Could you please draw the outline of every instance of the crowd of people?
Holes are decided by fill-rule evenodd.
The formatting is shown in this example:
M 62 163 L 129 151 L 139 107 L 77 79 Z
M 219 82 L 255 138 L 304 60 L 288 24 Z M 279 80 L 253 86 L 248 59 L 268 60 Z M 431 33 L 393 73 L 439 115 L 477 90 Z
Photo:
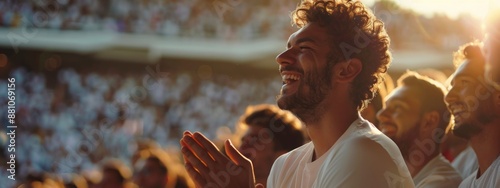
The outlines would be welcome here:
M 56 174 L 76 173 L 96 169 L 101 162 L 109 158 L 123 159 L 125 165 L 130 166 L 130 160 L 137 148 L 140 141 L 146 138 L 154 141 L 165 148 L 173 148 L 171 152 L 176 153 L 183 129 L 198 130 L 206 133 L 212 138 L 225 138 L 231 136 L 243 110 L 241 106 L 265 102 L 272 104 L 280 79 L 258 79 L 232 78 L 227 75 L 218 75 L 211 79 L 201 79 L 198 75 L 187 72 L 164 75 L 154 78 L 146 73 L 117 74 L 107 73 L 98 70 L 88 73 L 70 68 L 64 68 L 58 71 L 55 76 L 31 71 L 21 67 L 13 70 L 10 76 L 16 79 L 16 93 L 18 97 L 16 101 L 17 117 L 20 130 L 17 136 L 18 145 L 17 158 L 19 179 L 24 179 L 30 172 L 37 173 L 48 172 Z M 2 145 L 8 144 L 7 137 L 1 137 Z M 6 117 L 2 117 L 2 122 L 6 122 Z M 2 81 L 2 85 L 6 86 L 7 82 Z
M 172 0 L 167 1 L 163 0 L 106 0 L 102 1 L 94 0 L 57 0 L 39 1 L 23 0 L 19 1 L 8 0 L 0 2 L 0 25 L 6 27 L 24 27 L 22 26 L 60 30 L 106 31 L 122 33 L 151 34 L 178 37 L 189 37 L 227 39 L 252 39 L 266 37 L 285 37 L 282 31 L 289 29 L 287 18 L 279 15 L 285 14 L 296 5 L 294 1 L 253 1 L 249 2 L 241 1 L 213 1 L 191 0 L 186 1 Z
M 266 38 L 286 39 L 293 30 L 290 26 L 290 21 L 286 15 L 299 3 L 291 0 L 267 1 L 217 0 L 213 1 L 193 0 L 80 0 L 46 0 L 42 1 L 22 0 L 7 0 L 0 2 L 0 26 L 10 28 L 43 28 L 58 31 L 70 30 L 85 31 L 94 31 L 148 35 L 157 35 L 171 37 L 229 40 L 248 40 Z M 473 26 L 479 20 L 466 14 L 454 19 L 439 14 L 429 18 L 402 7 L 391 1 L 376 1 L 372 7 L 375 14 L 383 19 L 386 24 L 387 31 L 392 36 L 394 48 L 412 48 L 431 47 L 441 50 L 451 50 L 455 46 L 480 35 L 480 30 Z M 428 37 L 427 33 L 435 33 L 432 37 Z

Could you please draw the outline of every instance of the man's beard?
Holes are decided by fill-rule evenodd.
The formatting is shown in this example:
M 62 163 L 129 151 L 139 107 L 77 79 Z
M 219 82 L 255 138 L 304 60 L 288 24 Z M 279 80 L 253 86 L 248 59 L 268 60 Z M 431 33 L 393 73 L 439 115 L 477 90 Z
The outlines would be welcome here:
M 480 113 L 479 112 L 477 119 L 477 121 L 470 121 L 462 122 L 461 125 L 457 126 L 455 125 L 452 130 L 454 135 L 468 140 L 469 139 L 475 135 L 479 134 L 482 130 L 481 124 L 483 125 L 492 122 L 495 118 L 488 114 Z
M 331 82 L 332 68 L 333 64 L 329 64 L 324 71 L 311 73 L 304 76 L 303 82 L 299 83 L 297 90 L 295 93 L 289 96 L 284 96 L 281 93 L 278 97 L 277 103 L 280 108 L 284 110 L 288 110 L 296 116 L 302 121 L 306 123 L 313 123 L 318 121 L 322 116 L 324 112 L 325 107 L 321 104 L 331 90 Z M 308 89 L 304 92 L 303 89 Z
M 469 139 L 473 136 L 481 132 L 482 130 L 482 129 L 477 123 L 473 123 L 465 122 L 458 126 L 455 125 L 452 130 L 454 135 L 468 140 Z
M 417 122 L 416 122 L 414 126 L 404 134 L 397 138 L 391 138 L 396 144 L 400 150 L 402 155 L 404 159 L 408 159 L 409 158 L 410 150 L 412 146 L 415 141 L 419 136 L 419 127 L 421 122 L 419 121 Z
M 478 112 L 476 112 L 476 117 L 470 117 L 459 125 L 460 126 L 455 125 L 452 130 L 455 135 L 462 138 L 467 139 L 467 140 L 474 136 L 478 134 L 483 130 L 482 126 L 486 124 L 489 124 L 499 118 L 500 118 L 496 113 L 493 106 L 490 102 L 491 101 L 487 99 L 485 99 L 489 101 L 482 101 L 479 108 L 476 110 L 481 110 Z

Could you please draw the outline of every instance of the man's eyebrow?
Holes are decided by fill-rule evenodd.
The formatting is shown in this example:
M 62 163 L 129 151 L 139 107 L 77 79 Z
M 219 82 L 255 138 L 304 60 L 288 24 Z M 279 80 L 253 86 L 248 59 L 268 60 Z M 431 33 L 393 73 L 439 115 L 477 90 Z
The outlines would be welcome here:
M 307 42 L 316 43 L 316 41 L 312 38 L 308 37 L 305 37 L 297 39 L 297 41 L 295 41 L 295 43 L 296 45 L 302 43 Z M 290 42 L 288 42 L 287 45 L 288 48 L 292 47 L 291 46 Z
M 389 98 L 389 100 L 386 100 L 385 103 L 387 106 L 388 102 L 392 103 L 396 103 L 403 104 L 407 106 L 411 104 L 410 103 L 406 98 L 402 97 L 393 97 Z
M 391 97 L 389 101 L 388 99 L 387 101 L 396 102 L 408 103 L 408 100 L 407 102 L 406 98 L 398 96 L 396 97 Z

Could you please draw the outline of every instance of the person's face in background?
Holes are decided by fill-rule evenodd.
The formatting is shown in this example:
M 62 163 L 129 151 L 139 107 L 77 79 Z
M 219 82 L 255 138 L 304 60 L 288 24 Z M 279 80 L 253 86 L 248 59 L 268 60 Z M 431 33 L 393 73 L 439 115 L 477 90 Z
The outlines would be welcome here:
M 495 115 L 494 105 L 492 103 L 492 95 L 487 88 L 483 77 L 484 73 L 484 65 L 477 63 L 472 63 L 471 61 L 467 61 L 460 65 L 451 78 L 451 88 L 445 97 L 445 101 L 454 118 L 453 133 L 462 138 L 468 139 L 482 130 L 482 125 L 490 122 L 494 119 Z
M 376 114 L 379 121 L 379 128 L 384 134 L 390 138 L 397 144 L 403 155 L 403 157 L 408 157 L 408 152 L 414 141 L 419 135 L 419 131 L 418 131 L 421 120 L 421 104 L 412 88 L 405 86 L 397 88 L 388 95 L 385 103 L 385 107 Z
M 122 188 L 124 187 L 122 182 L 121 182 L 119 173 L 115 170 L 108 169 L 104 169 L 103 172 L 103 176 L 101 182 L 95 187 L 102 188 Z
M 134 182 L 141 188 L 162 188 L 166 187 L 167 182 L 168 178 L 166 172 L 160 168 L 160 164 L 156 160 L 150 159 L 142 159 L 137 162 L 136 167 L 136 173 L 134 178 Z

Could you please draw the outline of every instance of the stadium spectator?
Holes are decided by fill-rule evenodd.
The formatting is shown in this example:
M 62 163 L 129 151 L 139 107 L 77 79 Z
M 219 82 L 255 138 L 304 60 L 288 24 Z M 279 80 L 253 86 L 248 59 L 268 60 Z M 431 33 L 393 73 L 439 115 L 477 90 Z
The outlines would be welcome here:
M 397 144 L 415 183 L 416 187 L 457 187 L 462 180 L 461 176 L 441 154 L 441 144 L 449 123 L 449 118 L 450 114 L 444 101 L 445 90 L 442 84 L 427 77 L 424 77 L 415 72 L 407 72 L 398 79 L 398 87 L 389 94 L 385 100 L 386 106 L 376 115 L 380 123 L 379 129 Z
M 101 180 L 96 187 L 101 188 L 133 188 L 133 186 L 130 182 L 130 179 L 132 175 L 132 173 L 128 167 L 121 161 L 116 159 L 111 159 L 106 161 L 105 161 L 102 166 L 102 175 L 103 175 Z
M 173 168 L 169 167 L 173 165 L 168 154 L 159 148 L 154 149 L 150 149 L 142 150 L 140 159 L 136 163 L 134 175 L 134 181 L 139 187 L 144 188 L 173 188 L 176 183 L 176 173 Z
M 267 187 L 391 187 L 414 187 L 411 177 L 395 144 L 372 125 L 360 117 L 359 112 L 373 96 L 378 83 L 391 60 L 389 49 L 389 38 L 385 32 L 383 24 L 359 1 L 303 1 L 292 14 L 293 21 L 301 28 L 290 36 L 286 50 L 276 57 L 284 83 L 277 101 L 279 107 L 290 111 L 305 123 L 307 130 L 312 141 L 278 158 L 275 162 L 268 178 Z M 259 187 L 263 184 L 255 184 L 252 162 L 236 150 L 230 141 L 225 142 L 226 152 L 230 158 L 225 157 L 209 140 L 200 133 L 186 132 L 181 142 L 183 155 L 187 161 L 186 169 L 198 186 Z M 222 182 L 210 175 L 214 173 L 227 178 Z M 386 178 L 388 174 L 397 177 L 397 181 L 390 181 Z
M 254 166 L 255 177 L 257 183 L 265 184 L 270 171 L 273 164 L 276 159 L 283 154 L 303 145 L 304 143 L 304 135 L 301 123 L 297 118 L 287 111 L 284 111 L 273 105 L 262 104 L 262 105 L 249 106 L 241 117 L 238 125 L 244 133 L 241 138 L 241 145 L 238 149 L 242 154 L 251 160 Z
M 447 104 L 454 117 L 455 124 L 453 128 L 453 133 L 458 136 L 467 139 L 476 154 L 479 167 L 475 172 L 468 177 L 460 184 L 460 188 L 471 187 L 500 187 L 500 96 L 500 91 L 495 91 L 492 86 L 487 84 L 484 79 L 485 67 L 485 63 L 478 45 L 470 44 L 463 45 L 455 54 L 458 60 L 454 62 L 457 68 L 451 77 L 451 88 L 445 98 Z

